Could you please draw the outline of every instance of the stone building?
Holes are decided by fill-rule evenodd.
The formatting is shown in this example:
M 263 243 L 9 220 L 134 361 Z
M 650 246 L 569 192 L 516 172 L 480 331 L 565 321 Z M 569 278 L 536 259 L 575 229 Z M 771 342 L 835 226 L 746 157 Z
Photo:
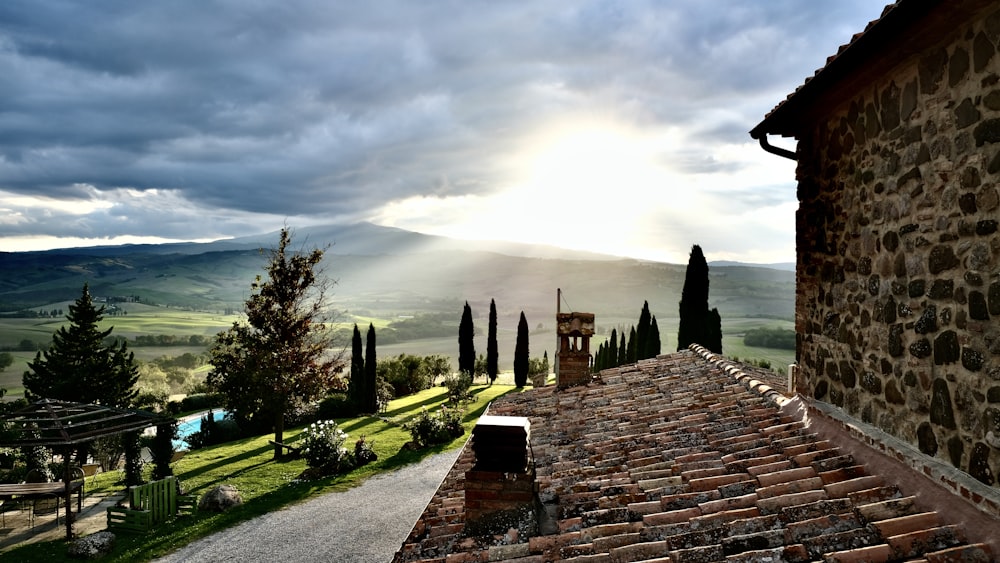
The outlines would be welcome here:
M 1000 315 L 1000 234 L 998 230 L 1000 149 L 1000 6 L 993 0 L 899 0 L 751 131 L 765 149 L 798 161 L 797 296 L 798 367 L 792 394 L 775 374 L 718 356 L 699 346 L 602 371 L 599 377 L 507 395 L 494 401 L 474 447 L 465 448 L 394 557 L 393 562 L 647 563 L 926 561 L 930 563 L 993 561 L 1000 548 L 1000 323 L 990 323 Z M 516 467 L 492 471 L 490 448 L 517 453 Z M 796 152 L 771 147 L 769 134 L 796 138 Z M 567 317 L 560 348 L 574 350 L 572 319 Z
M 835 406 L 944 462 L 945 469 L 917 468 L 975 501 L 977 496 L 954 484 L 948 464 L 996 489 L 1000 475 L 1000 163 L 1000 6 L 993 0 L 898 1 L 828 60 L 825 66 L 773 110 L 750 133 L 766 150 L 797 160 L 797 370 L 795 390 L 805 396 Z M 771 146 L 767 136 L 795 137 L 795 153 Z

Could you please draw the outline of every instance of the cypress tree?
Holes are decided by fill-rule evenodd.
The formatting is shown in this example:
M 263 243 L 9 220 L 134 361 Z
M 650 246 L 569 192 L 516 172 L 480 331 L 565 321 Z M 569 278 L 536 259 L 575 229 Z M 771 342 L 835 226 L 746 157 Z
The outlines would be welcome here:
M 636 330 L 633 325 L 630 330 L 629 338 L 627 348 L 627 363 L 631 364 L 636 362 L 638 358 L 637 354 L 638 346 L 638 339 Z
M 616 362 L 616 367 L 624 365 L 628 363 L 627 348 L 627 339 L 623 329 L 620 340 L 619 349 Z
M 354 327 L 352 341 L 352 356 L 349 385 L 349 398 L 356 408 L 361 405 L 365 396 L 365 365 L 362 338 L 358 325 L 356 323 Z
M 618 350 L 619 346 L 618 341 L 617 330 L 613 328 L 609 345 L 608 356 L 605 366 L 605 369 L 619 366 L 618 365 Z
M 496 380 L 498 373 L 498 355 L 497 332 L 497 314 L 495 301 L 491 298 L 489 317 L 488 337 L 487 346 L 487 375 L 490 385 Z
M 476 357 L 474 343 L 474 328 L 471 309 L 466 301 L 463 311 L 459 327 L 459 371 L 468 373 L 470 377 L 474 377 Z
M 378 390 L 377 377 L 376 332 L 371 322 L 367 333 L 364 368 L 364 392 L 365 394 L 362 406 L 362 412 L 373 413 L 378 413 L 378 399 L 377 394 Z
M 700 245 L 693 245 L 689 258 L 679 309 L 680 314 L 678 334 L 678 350 L 686 349 L 692 343 L 700 344 L 715 353 L 721 354 L 721 319 L 716 308 L 709 311 L 708 305 L 709 287 L 709 269 Z
M 637 360 L 646 359 L 652 357 L 650 350 L 650 331 L 651 315 L 649 310 L 648 301 L 644 301 L 644 303 L 636 329 L 637 339 Z
M 658 356 L 661 352 L 661 343 L 659 330 L 655 316 L 653 316 L 651 320 L 650 329 L 648 337 L 648 345 L 649 359 Z
M 516 387 L 524 387 L 527 383 L 529 368 L 529 336 L 528 325 L 523 311 L 522 310 L 517 329 L 516 345 L 514 355 L 514 378 Z

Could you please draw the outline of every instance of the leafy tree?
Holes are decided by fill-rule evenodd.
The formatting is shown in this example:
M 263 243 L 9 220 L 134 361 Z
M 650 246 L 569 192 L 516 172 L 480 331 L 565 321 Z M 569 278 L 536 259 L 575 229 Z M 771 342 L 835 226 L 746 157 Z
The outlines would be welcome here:
M 679 309 L 680 314 L 678 334 L 678 350 L 686 349 L 691 343 L 697 343 L 718 354 L 722 353 L 721 317 L 716 309 L 708 310 L 709 284 L 709 269 L 702 250 L 699 245 L 694 245 L 689 256 Z
M 549 371 L 549 367 L 547 355 L 547 351 L 543 354 L 543 358 L 531 358 L 529 361 L 528 377 L 534 377 L 540 375 L 547 375 Z
M 0 352 L 0 372 L 4 371 L 13 364 L 13 355 L 8 352 Z
M 466 301 L 463 311 L 459 327 L 459 371 L 473 375 L 475 371 L 475 364 L 476 358 L 474 342 L 474 328 L 471 309 Z
M 34 401 L 45 398 L 118 407 L 129 407 L 137 394 L 136 383 L 139 376 L 138 365 L 124 340 L 104 344 L 114 328 L 100 330 L 97 325 L 103 318 L 104 307 L 95 308 L 88 287 L 85 283 L 81 295 L 69 309 L 67 319 L 70 324 L 59 328 L 54 334 L 52 343 L 48 350 L 36 353 L 35 359 L 28 363 L 29 370 L 24 373 L 22 379 L 27 400 Z
M 285 415 L 295 407 L 323 396 L 334 383 L 343 363 L 341 356 L 328 354 L 332 337 L 322 321 L 326 283 L 316 274 L 324 252 L 318 248 L 302 254 L 290 251 L 291 235 L 288 227 L 281 230 L 278 248 L 271 250 L 264 280 L 259 274 L 251 286 L 251 295 L 245 303 L 246 322 L 236 321 L 230 329 L 219 334 L 211 351 L 212 370 L 207 381 L 222 394 L 225 407 L 232 413 L 243 429 L 272 427 L 274 432 L 274 442 L 283 443 Z M 282 447 L 275 444 L 274 459 L 281 458 Z
M 475 364 L 474 372 L 472 376 L 473 381 L 476 378 L 481 376 L 488 379 L 488 362 L 486 356 L 480 353 L 477 357 Z
M 365 393 L 362 404 L 362 411 L 369 413 L 377 413 L 379 409 L 378 393 L 379 387 L 379 382 L 377 372 L 376 333 L 372 322 L 370 325 L 366 337 L 365 361 L 364 365 L 365 371 L 364 384 L 363 388 Z
M 497 332 L 497 314 L 495 300 L 491 299 L 489 316 L 489 320 L 486 361 L 487 361 L 486 372 L 490 386 L 496 380 L 498 373 L 498 355 Z
M 352 338 L 352 358 L 350 371 L 349 388 L 348 394 L 350 401 L 356 405 L 360 405 L 365 395 L 365 364 L 363 350 L 361 332 L 355 323 Z
M 527 322 L 523 310 L 518 324 L 513 366 L 514 368 L 514 378 L 516 387 L 524 387 L 527 382 L 529 370 L 529 331 Z

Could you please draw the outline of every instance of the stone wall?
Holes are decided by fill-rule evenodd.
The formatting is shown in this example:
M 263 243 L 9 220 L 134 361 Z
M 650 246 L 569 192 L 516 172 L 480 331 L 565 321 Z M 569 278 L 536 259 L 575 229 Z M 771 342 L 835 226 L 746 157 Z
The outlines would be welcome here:
M 1000 192 L 1000 11 L 993 10 L 956 29 L 954 39 L 918 54 L 886 73 L 878 73 L 833 107 L 808 138 L 799 139 L 797 238 L 798 262 L 796 322 L 799 335 L 797 392 L 833 404 L 996 488 L 1000 479 Z

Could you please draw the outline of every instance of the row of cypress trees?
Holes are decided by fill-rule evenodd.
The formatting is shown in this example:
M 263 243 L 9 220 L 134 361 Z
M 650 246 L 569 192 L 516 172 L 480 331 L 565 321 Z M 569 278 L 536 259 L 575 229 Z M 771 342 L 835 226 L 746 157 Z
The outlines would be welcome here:
M 474 340 L 475 331 L 470 304 L 466 301 L 460 322 L 458 339 L 459 345 L 459 371 L 466 373 L 474 378 L 475 374 L 476 356 Z M 515 385 L 520 388 L 527 384 L 529 368 L 529 334 L 527 321 L 523 311 L 521 311 L 517 332 L 513 364 Z M 495 300 L 491 298 L 487 339 L 486 374 L 490 384 L 496 380 L 498 372 L 497 314 Z
M 613 328 L 610 339 L 599 345 L 598 350 L 594 358 L 593 371 L 597 371 L 635 362 L 643 359 L 652 358 L 660 354 L 661 350 L 661 343 L 659 331 L 655 316 L 651 316 L 647 300 L 645 301 L 637 325 L 632 326 L 627 337 L 623 329 L 619 339 L 618 330 Z
M 352 352 L 348 395 L 349 399 L 363 413 L 378 413 L 378 396 L 376 342 L 376 335 L 374 326 L 370 323 L 367 333 L 365 348 L 362 352 L 362 341 L 361 332 L 355 323 L 352 340 Z
M 709 268 L 700 245 L 693 245 L 689 258 L 679 308 L 678 350 L 686 349 L 690 344 L 697 343 L 717 354 L 722 354 L 721 316 L 716 308 L 708 308 L 709 284 Z M 600 345 L 594 359 L 594 372 L 654 357 L 660 353 L 660 337 L 655 317 L 650 316 L 648 302 L 644 302 L 638 325 L 631 328 L 627 337 L 623 330 L 620 336 L 614 328 L 610 338 Z

